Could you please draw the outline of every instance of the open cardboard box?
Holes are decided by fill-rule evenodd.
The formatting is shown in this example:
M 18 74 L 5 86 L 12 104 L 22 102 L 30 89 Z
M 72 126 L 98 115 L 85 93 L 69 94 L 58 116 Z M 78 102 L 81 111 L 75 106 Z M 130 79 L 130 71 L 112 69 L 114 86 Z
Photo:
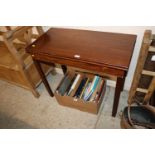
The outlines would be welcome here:
M 93 80 L 94 75 L 92 74 L 84 73 L 75 71 L 71 71 L 71 70 L 67 72 L 65 76 L 68 74 L 72 77 L 77 73 L 81 74 L 81 75 L 80 79 L 76 85 L 75 89 L 72 92 L 69 96 L 66 95 L 62 96 L 59 94 L 57 90 L 62 83 L 63 79 L 62 80 L 58 86 L 55 92 L 55 96 L 59 104 L 73 108 L 79 109 L 79 110 L 91 113 L 98 114 L 99 109 L 103 99 L 105 93 L 106 87 L 106 80 L 104 86 L 102 89 L 100 97 L 97 102 L 93 101 L 86 101 L 82 99 L 77 98 L 76 100 L 73 96 L 79 85 L 81 81 L 83 76 L 89 77 L 90 80 Z

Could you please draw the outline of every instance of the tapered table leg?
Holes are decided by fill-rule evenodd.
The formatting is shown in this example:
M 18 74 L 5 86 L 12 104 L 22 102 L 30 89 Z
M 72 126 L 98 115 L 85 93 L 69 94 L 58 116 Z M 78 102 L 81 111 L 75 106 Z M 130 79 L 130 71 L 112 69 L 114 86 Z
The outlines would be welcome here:
M 39 61 L 35 60 L 34 59 L 34 63 L 38 71 L 45 86 L 50 96 L 53 97 L 54 95 L 47 80 L 45 75 L 43 71 Z
M 65 75 L 67 71 L 67 67 L 65 65 L 61 65 L 61 67 L 63 71 L 64 75 Z
M 117 77 L 117 79 L 115 91 L 114 100 L 112 112 L 112 116 L 115 117 L 117 113 L 118 106 L 120 97 L 120 95 L 124 87 L 125 77 L 123 78 Z

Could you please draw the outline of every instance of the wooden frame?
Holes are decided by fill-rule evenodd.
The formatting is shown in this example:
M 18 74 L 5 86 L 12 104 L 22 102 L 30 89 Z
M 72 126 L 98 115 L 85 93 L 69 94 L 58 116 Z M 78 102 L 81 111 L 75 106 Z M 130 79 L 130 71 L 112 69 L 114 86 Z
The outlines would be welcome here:
M 0 33 L 2 34 L 3 40 L 1 43 L 0 49 L 4 54 L 2 58 L 5 56 L 5 60 L 6 59 L 10 58 L 13 63 L 16 67 L 11 66 L 13 65 L 8 66 L 3 63 L 3 66 L 0 61 L 0 78 L 7 81 L 27 89 L 31 91 L 34 95 L 35 97 L 39 97 L 39 93 L 37 92 L 36 88 L 40 83 L 42 81 L 38 72 L 33 62 L 31 55 L 27 54 L 25 51 L 26 46 L 30 44 L 35 39 L 42 35 L 44 33 L 42 27 L 39 26 L 35 27 L 38 34 L 33 34 L 33 33 L 32 29 L 35 28 L 31 26 L 19 27 L 13 29 L 12 28 L 7 26 L 7 28 L 6 26 L 7 32 Z M 46 65 L 44 65 L 43 68 L 45 74 L 48 74 L 53 68 Z M 8 54 L 8 58 L 4 55 Z
M 41 37 L 37 41 L 30 45 L 26 48 L 27 52 L 31 54 L 41 76 L 45 86 L 50 95 L 51 96 L 55 96 L 54 95 L 40 67 L 40 63 L 44 62 L 45 63 L 56 63 L 61 65 L 65 74 L 66 70 L 66 66 L 82 69 L 95 73 L 101 74 L 103 73 L 111 77 L 115 77 L 116 82 L 116 86 L 112 111 L 112 116 L 116 116 L 119 103 L 120 94 L 124 86 L 125 78 L 127 74 L 131 59 L 134 47 L 136 40 L 136 35 L 122 34 L 118 34 L 112 33 L 91 31 L 83 30 L 71 29 L 55 28 L 51 28 Z
M 136 92 L 140 92 L 145 94 L 143 99 L 143 103 L 146 104 L 148 103 L 155 89 L 155 71 L 151 71 L 144 69 L 145 64 L 148 56 L 149 54 L 149 52 L 155 52 L 155 47 L 153 46 L 151 46 L 152 39 L 154 39 L 154 35 L 152 35 L 152 31 L 150 30 L 146 30 L 144 34 L 144 35 L 141 48 L 140 51 L 139 57 L 137 61 L 137 64 L 134 75 L 133 80 L 129 94 L 128 100 L 128 104 L 132 104 L 134 101 L 135 95 L 136 97 Z M 142 75 L 150 76 L 153 77 L 148 88 L 140 88 L 138 87 L 140 80 L 140 79 Z

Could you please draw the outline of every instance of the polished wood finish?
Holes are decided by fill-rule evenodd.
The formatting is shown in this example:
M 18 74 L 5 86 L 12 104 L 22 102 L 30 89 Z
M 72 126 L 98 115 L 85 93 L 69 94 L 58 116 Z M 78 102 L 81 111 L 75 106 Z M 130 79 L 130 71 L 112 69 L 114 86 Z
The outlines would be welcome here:
M 52 28 L 49 30 L 36 41 L 27 47 L 27 52 L 33 55 L 34 60 L 48 62 L 61 64 L 61 65 L 74 67 L 83 69 L 91 71 L 95 71 L 99 73 L 104 72 L 105 74 L 109 74 L 118 78 L 115 96 L 115 100 L 113 108 L 113 116 L 116 115 L 119 99 L 120 94 L 124 84 L 124 80 L 128 70 L 133 51 L 136 40 L 136 35 L 125 34 L 113 33 L 102 32 L 82 30 L 68 29 L 56 28 Z
M 122 78 L 120 77 L 117 78 L 116 87 L 114 99 L 113 107 L 112 112 L 112 116 L 115 116 L 117 112 L 119 101 L 121 92 L 122 92 L 124 86 L 125 78 L 125 77 Z
M 62 68 L 64 74 L 66 74 L 67 71 L 67 67 L 65 65 L 61 65 L 61 69 Z
M 37 55 L 44 56 L 49 56 L 49 60 L 52 56 L 53 59 L 60 59 L 61 58 L 67 60 L 76 61 L 76 62 L 80 60 L 81 61 L 89 64 L 90 63 L 99 66 L 105 66 L 111 67 L 116 69 L 127 70 L 129 66 L 133 50 L 135 44 L 136 36 L 134 35 L 120 34 L 112 33 L 100 32 L 92 31 L 80 30 L 66 29 L 52 28 L 46 33 L 42 36 L 34 43 L 35 47 L 33 46 L 29 46 L 27 50 L 34 54 L 37 53 Z M 76 58 L 75 55 L 79 55 L 80 57 L 81 58 Z

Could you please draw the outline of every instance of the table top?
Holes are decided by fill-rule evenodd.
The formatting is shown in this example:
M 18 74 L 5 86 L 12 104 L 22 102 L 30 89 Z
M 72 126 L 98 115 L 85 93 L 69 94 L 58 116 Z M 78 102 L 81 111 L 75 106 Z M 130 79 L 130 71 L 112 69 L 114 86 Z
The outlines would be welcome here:
M 89 63 L 98 64 L 105 66 L 109 66 L 115 68 L 123 70 L 128 70 L 132 56 L 137 36 L 136 35 L 126 34 L 114 33 L 94 31 L 83 30 L 71 29 L 55 28 L 51 28 L 44 34 L 26 49 L 30 54 L 37 55 L 45 55 L 49 57 L 62 58 L 67 59 L 71 59 L 77 61 L 81 61 Z

